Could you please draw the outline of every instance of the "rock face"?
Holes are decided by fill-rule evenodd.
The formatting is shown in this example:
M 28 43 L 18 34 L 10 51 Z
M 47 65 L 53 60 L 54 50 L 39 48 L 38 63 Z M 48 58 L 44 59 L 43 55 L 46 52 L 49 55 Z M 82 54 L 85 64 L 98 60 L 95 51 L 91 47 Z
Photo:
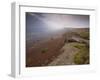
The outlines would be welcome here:
M 89 42 L 90 41 L 77 36 L 73 36 L 67 40 L 69 41 L 67 42 L 75 42 L 84 43 L 88 44 Z
M 71 32 L 69 32 L 64 34 L 65 40 L 65 42 L 69 43 L 70 42 L 76 42 L 89 44 L 89 40 L 87 39 L 82 38 L 80 35 L 81 34 L 75 31 Z

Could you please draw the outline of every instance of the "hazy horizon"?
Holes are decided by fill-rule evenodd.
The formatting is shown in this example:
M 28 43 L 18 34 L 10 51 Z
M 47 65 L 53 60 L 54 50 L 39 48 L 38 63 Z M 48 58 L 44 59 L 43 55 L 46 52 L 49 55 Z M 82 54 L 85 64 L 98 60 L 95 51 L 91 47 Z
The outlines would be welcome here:
M 52 33 L 55 33 L 62 30 L 66 28 L 89 28 L 89 15 L 78 15 L 72 14 L 74 15 L 70 14 L 63 14 L 47 13 L 38 13 L 30 12 L 26 12 L 26 32 L 27 40 L 30 36 L 35 38 L 36 37 L 40 37 L 45 36 Z
M 47 13 L 40 13 L 26 12 L 26 28 L 27 32 L 37 32 L 37 31 L 41 32 L 45 32 L 46 29 L 47 33 L 49 31 L 57 30 L 67 28 L 88 28 L 89 26 L 89 15 L 78 15 L 72 14 L 74 15 L 70 14 L 61 14 Z

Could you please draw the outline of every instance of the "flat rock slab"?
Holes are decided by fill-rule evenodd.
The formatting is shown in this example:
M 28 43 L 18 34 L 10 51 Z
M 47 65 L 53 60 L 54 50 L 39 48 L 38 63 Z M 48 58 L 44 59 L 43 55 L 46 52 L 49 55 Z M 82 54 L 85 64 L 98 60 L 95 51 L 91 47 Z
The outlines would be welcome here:
M 73 65 L 74 64 L 73 60 L 74 56 L 79 50 L 73 46 L 77 43 L 74 42 L 72 43 L 66 43 L 61 50 L 63 52 L 49 64 L 48 63 L 49 66 L 56 65 Z

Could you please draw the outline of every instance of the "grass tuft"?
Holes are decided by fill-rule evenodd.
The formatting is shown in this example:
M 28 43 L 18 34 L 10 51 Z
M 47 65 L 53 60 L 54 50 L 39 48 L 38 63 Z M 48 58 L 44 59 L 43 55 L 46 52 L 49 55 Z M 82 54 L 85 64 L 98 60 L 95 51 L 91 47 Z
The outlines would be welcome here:
M 80 34 L 80 38 L 81 37 L 85 39 L 89 40 L 89 32 L 80 32 L 79 36 Z
M 79 52 L 74 55 L 74 63 L 77 64 L 88 64 L 89 62 L 89 48 L 84 44 L 78 44 L 73 47 L 75 47 L 79 49 Z
M 48 50 L 48 48 L 44 48 L 40 51 L 43 53 L 46 53 Z

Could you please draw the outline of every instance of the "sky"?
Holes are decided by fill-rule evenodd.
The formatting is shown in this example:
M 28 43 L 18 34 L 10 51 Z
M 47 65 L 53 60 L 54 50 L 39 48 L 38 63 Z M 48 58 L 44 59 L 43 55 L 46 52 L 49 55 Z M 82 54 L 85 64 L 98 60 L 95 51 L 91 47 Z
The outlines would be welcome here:
M 30 12 L 26 12 L 26 31 L 27 33 L 34 32 L 35 33 L 40 32 L 40 33 L 52 31 L 58 30 L 66 28 L 86 28 L 87 27 L 88 29 L 89 25 L 89 15 L 82 15 L 68 14 L 62 14 L 48 13 L 38 13 Z

